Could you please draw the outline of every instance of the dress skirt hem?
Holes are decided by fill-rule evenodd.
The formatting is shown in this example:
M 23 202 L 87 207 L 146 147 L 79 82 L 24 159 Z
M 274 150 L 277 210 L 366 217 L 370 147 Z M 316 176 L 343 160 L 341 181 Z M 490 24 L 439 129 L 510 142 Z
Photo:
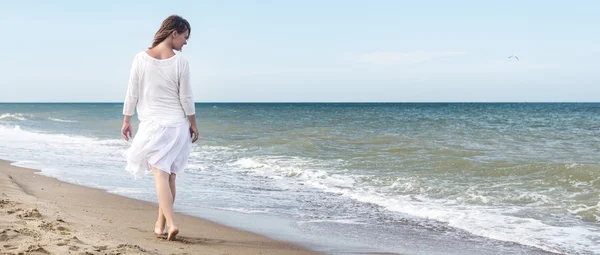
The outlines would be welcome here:
M 126 171 L 133 175 L 136 179 L 140 179 L 147 175 L 152 174 L 152 168 L 156 168 L 169 174 L 181 174 L 188 163 L 189 157 L 192 147 L 191 137 L 189 131 L 189 121 L 185 121 L 169 125 L 164 125 L 154 121 L 140 121 L 139 129 L 132 141 L 130 147 L 123 154 L 127 162 Z

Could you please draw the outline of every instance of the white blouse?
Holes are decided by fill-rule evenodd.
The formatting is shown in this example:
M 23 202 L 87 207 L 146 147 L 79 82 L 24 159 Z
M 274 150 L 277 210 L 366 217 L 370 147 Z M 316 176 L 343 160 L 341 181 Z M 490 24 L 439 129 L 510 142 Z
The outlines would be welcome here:
M 195 115 L 195 108 L 192 90 L 190 80 L 189 65 L 186 59 L 176 54 L 172 57 L 167 59 L 157 59 L 152 57 L 144 51 L 137 54 L 134 59 L 130 73 L 130 77 L 123 108 L 123 114 L 131 117 L 136 109 L 139 121 L 152 121 L 162 126 L 176 126 L 187 120 L 186 116 Z

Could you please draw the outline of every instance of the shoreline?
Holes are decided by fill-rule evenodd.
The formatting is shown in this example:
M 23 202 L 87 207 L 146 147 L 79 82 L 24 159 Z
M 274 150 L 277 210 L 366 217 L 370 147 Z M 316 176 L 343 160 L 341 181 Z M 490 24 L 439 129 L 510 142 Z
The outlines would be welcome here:
M 258 234 L 216 223 L 206 219 L 175 212 L 176 218 L 181 229 L 176 241 L 170 242 L 154 235 L 153 231 L 157 208 L 155 203 L 130 198 L 107 192 L 103 190 L 69 183 L 38 174 L 39 170 L 15 166 L 10 161 L 0 160 L 0 245 L 0 254 L 38 253 L 67 254 L 220 254 L 322 254 L 296 244 L 277 240 Z

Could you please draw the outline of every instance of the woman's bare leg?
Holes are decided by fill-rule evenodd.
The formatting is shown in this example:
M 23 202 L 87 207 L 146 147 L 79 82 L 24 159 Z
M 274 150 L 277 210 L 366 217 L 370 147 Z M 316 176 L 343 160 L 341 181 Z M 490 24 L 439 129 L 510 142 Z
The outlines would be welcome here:
M 158 213 L 158 217 L 157 221 L 155 225 L 155 234 L 159 235 L 163 235 L 167 234 L 165 227 L 166 223 L 166 219 L 159 205 Z M 174 203 L 176 195 L 176 186 L 175 184 L 176 174 L 170 174 L 169 179 L 169 185 L 173 199 L 173 203 Z
M 164 215 L 167 225 L 169 225 L 168 238 L 170 240 L 178 233 L 178 229 L 175 224 L 173 218 L 173 195 L 171 191 L 170 184 L 170 175 L 163 171 L 153 167 L 154 178 L 155 177 L 156 190 L 159 203 L 159 207 Z

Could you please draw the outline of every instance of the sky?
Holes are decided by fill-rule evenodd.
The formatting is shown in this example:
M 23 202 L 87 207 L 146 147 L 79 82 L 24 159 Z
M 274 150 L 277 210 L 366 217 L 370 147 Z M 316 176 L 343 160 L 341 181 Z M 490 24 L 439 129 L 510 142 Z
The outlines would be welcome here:
M 600 95 L 600 34 L 597 29 L 600 25 L 600 1 L 587 0 L 571 1 L 427 1 L 277 0 L 170 1 L 54 1 L 0 0 L 0 19 L 3 34 L 0 44 L 0 102 L 120 102 L 124 100 L 131 63 L 137 53 L 147 49 L 162 21 L 171 14 L 181 15 L 191 23 L 192 30 L 190 39 L 180 54 L 189 61 L 195 102 L 598 102 Z M 514 54 L 521 59 L 507 58 Z

